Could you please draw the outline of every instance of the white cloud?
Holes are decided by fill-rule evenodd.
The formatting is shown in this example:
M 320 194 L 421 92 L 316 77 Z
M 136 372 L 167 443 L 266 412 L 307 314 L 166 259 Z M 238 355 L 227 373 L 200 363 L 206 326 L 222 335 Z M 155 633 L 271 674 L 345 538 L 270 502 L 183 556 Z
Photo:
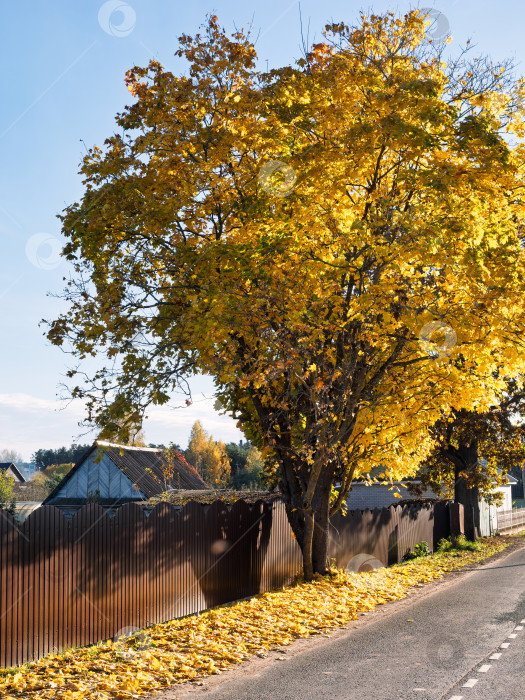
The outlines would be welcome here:
M 14 410 L 21 410 L 30 413 L 38 413 L 44 411 L 52 411 L 59 410 L 66 405 L 56 400 L 50 400 L 32 396 L 24 393 L 8 393 L 4 394 L 0 394 L 0 407 L 5 407 Z M 77 410 L 79 414 L 82 410 L 79 403 Z M 71 412 L 71 407 L 63 409 Z
M 83 404 L 79 401 L 67 402 L 38 397 L 23 393 L 0 393 L 0 449 L 5 448 L 14 449 L 21 453 L 25 460 L 29 460 L 32 454 L 39 448 L 55 448 L 75 442 L 90 443 L 96 435 L 93 431 L 86 433 L 86 429 L 78 424 L 84 418 Z M 144 427 L 146 442 L 165 443 L 174 442 L 186 448 L 190 431 L 195 420 L 200 420 L 207 431 L 213 435 L 215 439 L 226 442 L 244 439 L 242 432 L 236 427 L 236 422 L 231 417 L 219 415 L 213 408 L 214 399 L 208 396 L 195 396 L 195 401 L 188 407 L 184 403 L 179 407 L 164 406 L 150 408 Z

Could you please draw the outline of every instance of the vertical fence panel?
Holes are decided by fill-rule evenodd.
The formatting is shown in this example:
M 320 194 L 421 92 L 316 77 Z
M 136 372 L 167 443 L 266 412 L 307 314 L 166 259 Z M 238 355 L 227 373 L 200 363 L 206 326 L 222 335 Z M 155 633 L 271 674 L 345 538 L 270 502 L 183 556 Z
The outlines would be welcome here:
M 77 539 L 79 530 L 78 523 L 78 513 L 72 517 L 70 525 L 70 554 L 71 562 L 69 570 L 68 603 L 68 609 L 70 620 L 70 632 L 71 646 L 75 646 L 79 637 L 79 621 L 78 616 L 79 614 L 77 602 L 77 584 L 79 575 L 80 563 L 78 552 L 79 545 Z
M 18 636 L 16 612 L 16 607 L 17 599 L 21 592 L 18 588 L 18 531 L 14 526 L 10 526 L 8 532 L 8 554 L 10 563 L 7 580 L 7 605 L 6 610 L 8 619 L 7 630 L 7 643 L 9 646 L 7 650 L 8 665 L 14 665 L 20 663 L 18 657 Z
M 0 610 L 4 613 L 0 615 L 0 666 L 6 666 L 6 652 L 7 640 L 6 625 L 8 612 L 7 609 L 7 574 L 9 562 L 8 555 L 7 535 L 8 521 L 7 513 L 0 511 Z
M 75 619 L 74 634 L 76 644 L 82 645 L 87 644 L 87 636 L 85 632 L 87 610 L 82 592 L 84 589 L 84 581 L 86 574 L 86 570 L 83 564 L 85 560 L 85 525 L 84 520 L 85 508 L 81 508 L 73 517 L 73 540 L 72 542 L 74 553 L 73 587 L 71 593 Z
M 16 638 L 16 652 L 15 656 L 17 665 L 24 661 L 24 638 L 22 624 L 22 610 L 26 596 L 30 591 L 24 587 L 23 568 L 24 564 L 23 560 L 24 546 L 23 548 L 24 540 L 20 533 L 16 531 L 16 565 L 13 571 L 13 622 Z
M 99 540 L 99 545 L 101 552 L 101 556 L 99 580 L 99 584 L 107 593 L 102 598 L 102 607 L 103 619 L 101 639 L 107 639 L 111 637 L 113 632 L 112 618 L 113 578 L 113 571 L 111 555 L 112 551 L 111 544 L 111 526 L 112 522 L 107 513 L 101 522 L 101 532 Z
M 162 579 L 162 583 L 159 598 L 158 621 L 170 619 L 171 615 L 171 607 L 170 603 L 173 595 L 173 583 L 174 571 L 176 567 L 176 543 L 170 536 L 172 527 L 170 521 L 170 512 L 172 509 L 164 503 L 159 509 L 159 516 L 158 520 L 161 536 L 156 538 L 159 542 L 159 548 L 157 561 Z
M 129 529 L 129 508 L 127 504 L 118 509 L 114 517 L 113 527 L 114 549 L 113 553 L 115 565 L 114 576 L 114 598 L 115 612 L 114 633 L 110 636 L 114 636 L 121 633 L 125 628 L 130 626 L 128 603 L 129 595 L 128 589 L 129 585 L 130 536 Z
M 48 650 L 53 651 L 59 649 L 58 640 L 57 619 L 59 615 L 59 603 L 60 587 L 53 584 L 56 571 L 55 562 L 55 511 L 47 510 L 45 521 L 43 525 L 46 531 L 46 538 L 47 558 L 46 563 L 47 571 L 46 584 L 49 609 L 49 623 Z
M 46 627 L 45 620 L 39 620 L 38 609 L 45 606 L 45 599 L 43 602 L 39 587 L 45 584 L 40 579 L 40 560 L 45 558 L 45 543 L 42 538 L 45 534 L 45 528 L 39 528 L 36 524 L 40 517 L 41 513 L 32 518 L 28 518 L 19 531 L 18 536 L 21 558 L 19 568 L 20 573 L 25 566 L 21 561 L 33 561 L 31 576 L 31 584 L 32 588 L 28 593 L 28 599 L 22 598 L 22 618 L 26 618 L 26 624 L 24 630 L 27 639 L 23 640 L 24 646 L 21 650 L 21 656 L 25 659 L 37 658 L 47 652 L 43 644 L 43 635 Z M 20 581 L 21 591 L 25 591 L 23 582 Z
M 156 558 L 155 546 L 157 535 L 157 527 L 158 511 L 156 507 L 148 517 L 147 538 L 147 549 L 145 553 L 146 567 L 147 567 L 148 587 L 149 595 L 147 601 L 146 616 L 149 623 L 153 623 L 155 616 L 156 592 L 155 582 L 156 576 Z
M 146 592 L 145 567 L 144 556 L 145 558 L 145 541 L 147 530 L 148 522 L 144 514 L 141 509 L 141 516 L 140 527 L 138 527 L 136 533 L 135 556 L 137 565 L 136 576 L 136 605 L 138 625 L 140 628 L 147 626 L 147 617 L 145 613 L 145 596 Z
M 16 531 L 14 525 L 14 519 L 4 511 L 1 515 L 1 521 L 0 525 L 2 534 L 1 542 L 2 550 L 2 570 L 0 574 L 2 585 L 1 597 L 2 607 L 2 614 L 0 618 L 0 629 L 1 633 L 0 640 L 0 662 L 4 667 L 16 664 L 13 654 L 14 646 L 12 619 L 13 593 L 13 571 L 16 566 L 15 553 Z
M 49 616 L 49 609 L 45 611 L 46 617 L 41 623 L 38 619 L 38 609 L 35 603 L 35 589 L 39 581 L 35 579 L 35 570 L 31 560 L 31 549 L 32 539 L 23 528 L 19 528 L 18 537 L 18 553 L 19 557 L 18 576 L 18 589 L 19 593 L 17 597 L 18 621 L 18 663 L 38 657 L 39 651 L 39 643 L 38 631 L 44 637 L 44 643 L 47 635 L 52 635 L 53 619 Z M 47 557 L 49 524 L 43 513 L 43 517 L 34 519 L 33 526 L 36 524 L 35 550 L 40 552 L 42 557 Z M 37 636 L 35 640 L 34 620 L 37 620 Z M 45 643 L 41 653 L 46 653 L 49 648 Z
M 184 582 L 185 566 L 183 548 L 182 525 L 181 509 L 167 508 L 164 517 L 167 524 L 169 547 L 165 556 L 172 557 L 171 580 L 169 591 L 170 593 L 170 598 L 168 611 L 171 619 L 182 616 L 184 608 L 183 594 L 185 585 Z
M 129 557 L 130 555 L 129 568 L 129 585 L 128 587 L 130 595 L 129 604 L 129 614 L 127 619 L 131 622 L 131 627 L 140 628 L 140 620 L 138 612 L 138 572 L 137 549 L 137 538 L 138 528 L 143 526 L 139 519 L 142 519 L 143 513 L 139 506 L 131 504 L 129 513 L 130 521 L 129 526 L 130 542 Z M 139 512 L 136 512 L 138 507 Z
M 148 619 L 148 624 L 162 620 L 170 619 L 170 615 L 172 608 L 172 600 L 177 594 L 176 583 L 174 577 L 174 571 L 177 565 L 176 561 L 178 544 L 175 524 L 176 514 L 173 508 L 164 503 L 157 506 L 148 518 L 147 530 L 149 534 L 149 546 L 151 550 L 152 558 L 144 557 L 144 567 L 153 566 L 153 576 L 148 576 L 149 585 L 153 584 L 154 589 L 150 594 L 154 602 L 153 607 L 147 606 L 147 613 L 145 608 L 144 617 Z M 144 599 L 145 607 L 148 600 Z
M 38 634 L 39 638 L 38 651 L 34 657 L 51 652 L 53 648 L 53 595 L 56 587 L 52 567 L 52 542 L 54 534 L 51 528 L 51 512 L 49 507 L 43 507 L 34 512 L 35 516 L 31 522 L 31 531 L 29 535 L 29 541 L 36 540 L 36 551 L 38 555 L 38 576 L 33 582 L 33 586 L 39 586 L 38 599 L 35 595 L 34 616 L 38 624 Z M 27 653 L 24 658 L 30 659 L 31 655 Z M 25 549 L 26 542 L 22 539 Z

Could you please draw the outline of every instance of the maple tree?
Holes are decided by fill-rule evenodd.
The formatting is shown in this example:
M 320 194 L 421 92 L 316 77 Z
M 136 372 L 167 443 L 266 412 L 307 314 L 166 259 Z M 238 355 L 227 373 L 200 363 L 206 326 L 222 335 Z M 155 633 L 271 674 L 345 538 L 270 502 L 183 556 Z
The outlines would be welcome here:
M 329 518 L 345 501 L 354 476 L 386 462 L 393 478 L 410 475 L 433 446 L 427 429 L 450 410 L 488 410 L 503 385 L 498 369 L 504 365 L 509 376 L 523 370 L 523 180 L 523 81 L 513 79 L 509 64 L 495 65 L 464 52 L 446 65 L 443 45 L 427 40 L 424 16 L 417 13 L 363 16 L 356 29 L 337 23 L 326 27 L 325 40 L 292 66 L 261 72 L 249 33 L 237 31 L 230 38 L 211 15 L 201 35 L 181 37 L 178 55 L 188 60 L 188 74 L 176 76 L 156 62 L 129 70 L 126 81 L 135 101 L 117 117 L 119 131 L 86 155 L 82 167 L 86 187 L 81 201 L 68 207 L 62 215 L 66 257 L 75 269 L 65 291 L 69 311 L 50 323 L 49 340 L 69 347 L 80 361 L 91 355 L 109 359 L 93 374 L 69 373 L 86 381 L 72 385 L 72 396 L 87 399 L 88 419 L 103 426 L 128 413 L 142 416 L 149 405 L 167 403 L 176 391 L 188 391 L 187 378 L 198 371 L 213 376 L 221 403 L 264 455 L 266 473 L 281 488 L 291 526 L 302 550 L 305 576 L 327 570 Z
M 479 501 L 482 496 L 487 503 L 498 503 L 498 493 L 494 488 L 507 482 L 507 474 L 523 463 L 525 459 L 525 393 L 520 383 L 515 379 L 508 381 L 505 392 L 497 404 L 482 412 L 462 410 L 456 411 L 438 421 L 431 429 L 433 447 L 418 475 L 419 484 L 412 484 L 410 488 L 415 493 L 421 493 L 429 487 L 438 494 L 449 495 L 464 506 L 465 524 L 465 533 L 469 539 L 476 539 L 480 531 L 480 514 Z
M 110 442 L 138 447 L 146 447 L 145 437 L 142 425 L 143 419 L 139 411 L 138 411 L 128 404 L 126 398 L 117 394 L 114 398 L 112 404 L 112 413 L 110 419 L 104 422 L 96 439 Z

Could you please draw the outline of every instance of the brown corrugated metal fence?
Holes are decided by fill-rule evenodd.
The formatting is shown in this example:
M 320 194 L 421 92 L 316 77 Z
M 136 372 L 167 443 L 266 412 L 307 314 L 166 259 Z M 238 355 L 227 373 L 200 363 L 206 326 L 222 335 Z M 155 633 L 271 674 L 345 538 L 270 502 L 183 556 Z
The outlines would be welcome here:
M 282 501 L 247 503 L 240 501 L 229 507 L 219 501 L 207 506 L 191 502 L 179 510 L 165 503 L 157 505 L 148 517 L 140 506 L 131 503 L 120 507 L 112 519 L 98 504 L 84 505 L 70 521 L 57 509 L 49 505 L 34 511 L 22 525 L 0 511 L 0 667 L 14 666 L 66 647 L 86 645 L 137 629 L 288 584 L 301 569 L 300 549 L 291 532 Z M 401 507 L 363 512 L 357 511 L 333 518 L 330 533 L 330 555 L 340 567 L 367 569 L 366 556 L 385 564 L 400 561 L 407 548 L 426 540 L 432 547 L 434 507 L 426 506 L 418 509 Z

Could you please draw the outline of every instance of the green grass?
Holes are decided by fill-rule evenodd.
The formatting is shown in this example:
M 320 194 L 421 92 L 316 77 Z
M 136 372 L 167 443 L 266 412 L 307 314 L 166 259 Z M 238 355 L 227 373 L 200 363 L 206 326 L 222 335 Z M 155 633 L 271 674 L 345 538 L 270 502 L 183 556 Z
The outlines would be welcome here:
M 437 552 L 462 551 L 478 551 L 480 547 L 478 543 L 467 540 L 463 534 L 455 536 L 451 536 L 448 538 L 440 540 L 437 548 Z

